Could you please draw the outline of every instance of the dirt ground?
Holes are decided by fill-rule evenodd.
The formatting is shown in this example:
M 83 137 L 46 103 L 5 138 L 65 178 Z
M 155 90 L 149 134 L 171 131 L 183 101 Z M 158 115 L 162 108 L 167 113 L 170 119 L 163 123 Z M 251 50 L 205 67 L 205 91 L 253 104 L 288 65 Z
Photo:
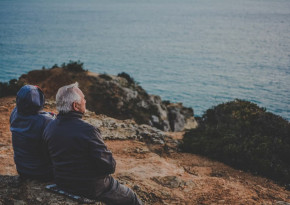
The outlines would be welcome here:
M 146 204 L 246 204 L 280 204 L 284 202 L 290 203 L 290 192 L 279 186 L 272 181 L 261 177 L 254 176 L 248 173 L 234 169 L 219 162 L 213 161 L 201 156 L 173 151 L 167 152 L 161 152 L 161 145 L 151 145 L 144 142 L 133 140 L 106 140 L 105 143 L 112 152 L 117 162 L 117 167 L 116 172 L 113 176 L 123 183 L 126 184 L 134 190 Z M 4 98 L 0 98 L 0 175 L 17 175 L 16 169 L 13 159 L 13 152 L 11 138 L 11 134 L 9 128 L 9 117 L 11 112 L 15 105 L 15 97 L 8 97 Z M 174 139 L 182 139 L 182 133 L 169 133 Z M 48 109 L 50 112 L 55 110 Z

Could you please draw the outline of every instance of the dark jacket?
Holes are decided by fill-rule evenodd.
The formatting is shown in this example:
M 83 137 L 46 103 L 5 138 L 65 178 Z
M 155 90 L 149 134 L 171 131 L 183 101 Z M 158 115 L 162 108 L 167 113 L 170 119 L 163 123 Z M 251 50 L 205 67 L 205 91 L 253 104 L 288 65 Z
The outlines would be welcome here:
M 70 112 L 65 114 L 59 114 L 56 120 L 52 121 L 46 128 L 44 132 L 44 139 L 47 144 L 50 156 L 53 163 L 55 181 L 58 186 L 67 191 L 90 198 L 95 198 L 98 190 L 105 191 L 104 180 L 109 174 L 114 173 L 116 164 L 111 152 L 108 150 L 101 137 L 100 131 L 98 129 L 82 120 L 82 114 L 77 112 Z
M 21 88 L 17 94 L 16 102 L 16 106 L 12 112 L 10 118 L 10 129 L 12 133 L 12 141 L 14 152 L 14 159 L 18 173 L 22 176 L 35 179 L 43 180 L 47 180 L 52 179 L 52 166 L 46 150 L 43 143 L 42 136 L 44 129 L 49 122 L 53 119 L 53 115 L 49 113 L 45 112 L 40 112 L 42 109 L 45 101 L 43 92 L 39 88 L 35 86 L 30 85 L 26 85 Z

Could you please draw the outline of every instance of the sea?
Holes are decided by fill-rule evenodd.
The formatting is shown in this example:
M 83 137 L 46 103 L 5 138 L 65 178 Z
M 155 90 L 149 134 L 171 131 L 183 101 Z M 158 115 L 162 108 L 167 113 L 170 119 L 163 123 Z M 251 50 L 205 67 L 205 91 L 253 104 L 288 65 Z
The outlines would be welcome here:
M 148 93 L 161 96 L 162 100 L 169 100 L 173 102 L 182 102 L 184 106 L 192 107 L 196 116 L 201 116 L 205 111 L 213 106 L 236 99 L 236 98 L 251 101 L 290 121 L 290 0 L 81 0 L 0 0 L 0 81 L 6 82 L 23 74 L 35 69 L 49 68 L 56 64 L 66 63 L 79 60 L 84 63 L 84 68 L 94 72 L 116 75 L 124 71 L 134 78 Z

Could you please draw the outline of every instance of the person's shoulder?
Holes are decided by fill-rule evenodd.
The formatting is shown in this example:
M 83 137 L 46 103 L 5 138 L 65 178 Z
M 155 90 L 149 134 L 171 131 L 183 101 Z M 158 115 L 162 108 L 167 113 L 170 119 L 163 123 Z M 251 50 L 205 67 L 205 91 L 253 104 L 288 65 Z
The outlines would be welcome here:
M 11 111 L 10 117 L 12 117 L 16 115 L 17 113 L 17 107 L 15 107 L 14 109 L 13 107 L 12 113 Z
M 37 119 L 38 118 L 45 121 L 51 121 L 55 119 L 56 117 L 57 116 L 53 113 L 51 112 L 47 112 L 41 111 L 43 112 L 39 112 L 37 115 Z
M 87 130 L 92 130 L 96 129 L 93 125 L 82 119 L 79 119 L 79 123 L 81 123 L 82 127 Z
M 81 119 L 82 123 L 82 130 L 83 128 L 85 132 L 89 134 L 89 136 L 101 136 L 101 133 L 99 129 L 95 126 L 89 123 L 84 120 Z
M 48 112 L 42 111 L 37 114 L 46 118 L 49 118 L 53 119 L 57 116 L 52 112 Z
M 17 108 L 15 107 L 12 111 L 10 115 L 9 121 L 11 125 L 12 123 L 17 117 Z

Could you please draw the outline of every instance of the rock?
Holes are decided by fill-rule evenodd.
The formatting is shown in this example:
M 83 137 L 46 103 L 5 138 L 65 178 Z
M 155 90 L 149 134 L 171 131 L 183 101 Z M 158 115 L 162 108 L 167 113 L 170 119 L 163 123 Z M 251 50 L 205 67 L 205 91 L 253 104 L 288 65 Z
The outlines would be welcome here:
M 198 124 L 194 117 L 191 117 L 187 118 L 184 126 L 183 129 L 186 130 L 197 128 Z
M 13 204 L 16 205 L 27 205 L 27 203 L 23 202 L 25 201 L 19 200 L 14 200 Z
M 159 191 L 161 192 L 162 196 L 164 196 L 166 198 L 170 198 L 171 197 L 170 193 L 164 190 Z
M 159 123 L 159 118 L 155 115 L 153 115 L 151 116 L 151 120 L 154 126 L 154 124 L 157 124 Z
M 3 112 L 8 112 L 10 110 L 8 108 L 4 106 L 0 106 L 0 111 Z
M 169 110 L 169 119 L 170 127 L 172 131 L 181 131 L 183 128 L 185 124 L 185 120 L 184 115 L 181 114 L 180 111 L 177 106 L 168 106 Z
M 37 197 L 36 200 L 40 202 L 42 202 L 42 199 L 39 197 Z
M 153 177 L 152 180 L 159 184 L 161 184 L 163 186 L 170 188 L 174 188 L 183 187 L 185 184 L 185 182 L 181 179 L 179 177 L 173 176 L 167 176 L 163 177 Z
M 177 131 L 182 131 L 186 128 L 187 129 L 195 128 L 197 125 L 197 124 L 194 117 L 193 116 L 193 109 L 191 108 L 187 108 L 182 105 L 182 103 L 168 103 L 167 106 L 169 122 L 171 130 L 174 131 L 179 132 Z
M 141 101 L 137 103 L 137 105 L 138 107 L 148 109 L 149 107 L 149 105 L 146 101 L 142 100 Z
M 189 187 L 195 187 L 196 185 L 192 180 L 188 180 L 190 181 L 185 182 L 185 185 Z
M 125 99 L 124 100 L 128 102 L 133 99 L 136 99 L 138 95 L 138 92 L 134 90 L 127 88 L 123 88 L 123 89 L 125 93 Z
M 101 130 L 102 135 L 103 139 L 108 140 L 127 140 L 131 139 L 143 141 L 150 144 L 156 144 L 163 145 L 167 142 L 173 144 L 173 146 L 177 146 L 177 142 L 172 143 L 172 138 L 164 133 L 163 131 L 145 124 L 139 125 L 134 122 L 135 121 L 129 120 L 124 120 L 126 121 L 119 120 L 103 115 L 96 115 L 92 116 L 86 114 L 84 120 Z
M 139 154 L 144 154 L 150 152 L 148 148 L 136 148 L 135 152 Z
M 135 184 L 132 188 L 133 188 L 134 191 L 138 191 L 141 190 L 140 186 L 139 186 Z

